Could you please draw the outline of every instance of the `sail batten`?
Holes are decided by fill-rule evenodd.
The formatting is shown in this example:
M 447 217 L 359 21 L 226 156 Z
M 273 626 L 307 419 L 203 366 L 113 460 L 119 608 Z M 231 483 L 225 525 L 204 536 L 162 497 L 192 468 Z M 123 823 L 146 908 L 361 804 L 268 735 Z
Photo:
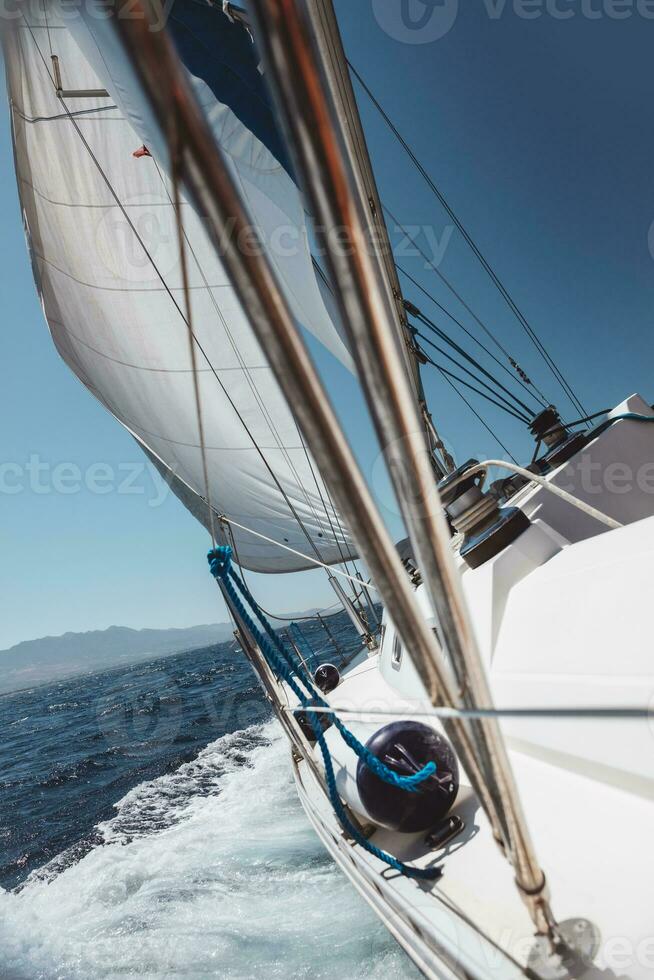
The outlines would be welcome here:
M 74 29 L 48 4 L 46 24 L 42 7 L 34 3 L 5 46 L 19 192 L 36 282 L 54 343 L 64 360 L 93 393 L 136 438 L 192 513 L 208 524 L 198 425 L 173 196 L 166 156 L 133 157 L 146 138 L 147 120 L 135 131 L 138 114 L 128 86 L 111 90 L 116 80 L 111 70 L 99 76 L 86 55 L 94 39 L 88 35 L 80 48 L 81 24 Z M 191 307 L 210 496 L 215 511 L 327 564 L 353 556 L 350 544 L 297 427 L 198 214 L 185 199 L 182 208 Z M 287 171 L 229 107 L 220 105 L 205 81 L 199 80 L 206 111 L 239 179 L 257 227 L 263 214 L 264 242 L 282 221 L 296 229 L 299 245 L 292 256 L 274 255 L 298 321 L 346 363 L 350 359 L 321 299 L 308 250 L 301 197 Z M 235 541 L 242 566 L 255 571 L 280 572 L 312 567 L 306 560 L 235 527 Z M 61 63 L 66 87 L 109 90 L 111 98 L 85 99 L 82 111 L 57 98 L 48 66 L 51 43 Z

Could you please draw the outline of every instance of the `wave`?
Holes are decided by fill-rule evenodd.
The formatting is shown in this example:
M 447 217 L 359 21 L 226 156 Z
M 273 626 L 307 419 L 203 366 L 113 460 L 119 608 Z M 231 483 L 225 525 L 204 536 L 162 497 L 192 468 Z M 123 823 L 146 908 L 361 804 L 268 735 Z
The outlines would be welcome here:
M 222 737 L 176 771 L 137 786 L 117 804 L 115 817 L 96 828 L 96 844 L 74 863 L 58 859 L 30 876 L 19 891 L 0 891 L 0 963 L 5 980 L 120 980 L 125 978 L 202 980 L 213 977 L 247 980 L 261 973 L 270 978 L 326 980 L 388 980 L 418 975 L 328 857 L 306 821 L 294 791 L 286 741 L 272 722 Z

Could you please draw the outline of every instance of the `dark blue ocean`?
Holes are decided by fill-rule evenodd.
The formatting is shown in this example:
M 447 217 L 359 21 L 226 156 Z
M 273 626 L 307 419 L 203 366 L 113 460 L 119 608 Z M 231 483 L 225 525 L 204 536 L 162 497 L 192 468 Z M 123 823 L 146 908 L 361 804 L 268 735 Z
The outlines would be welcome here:
M 0 696 L 0 977 L 4 980 L 89 980 L 96 978 L 243 978 L 404 978 L 418 975 L 324 852 L 308 824 L 294 793 L 286 743 L 240 650 L 228 643 Z M 319 660 L 327 657 L 327 641 L 319 625 L 302 627 Z M 344 616 L 332 620 L 341 644 L 352 648 L 354 639 Z

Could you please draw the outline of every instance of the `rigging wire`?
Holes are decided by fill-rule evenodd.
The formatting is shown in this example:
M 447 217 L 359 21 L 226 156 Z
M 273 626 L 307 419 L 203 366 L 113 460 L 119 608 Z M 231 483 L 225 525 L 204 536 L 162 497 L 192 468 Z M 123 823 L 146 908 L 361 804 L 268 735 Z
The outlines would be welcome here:
M 515 415 L 521 418 L 525 424 L 529 424 L 529 418 L 526 416 L 510 402 L 497 392 L 445 350 L 439 346 L 415 328 L 412 328 L 412 334 L 436 350 L 485 389 L 501 401 L 501 403 Z M 427 356 L 423 349 L 419 348 L 421 355 Z
M 168 135 L 174 200 L 173 205 L 175 217 L 186 314 L 186 319 L 196 412 L 204 482 L 212 547 L 216 547 L 214 512 L 212 507 L 205 437 L 194 334 L 192 322 L 192 310 L 189 286 L 188 269 L 185 243 L 186 235 L 183 223 L 179 190 L 179 134 L 173 113 L 171 117 L 171 131 Z
M 294 548 L 287 544 L 282 543 L 233 519 L 222 514 L 219 519 L 221 523 L 225 523 L 231 525 L 247 532 L 261 539 L 303 559 L 317 567 L 321 567 L 343 578 L 348 579 L 352 582 L 361 587 L 370 588 L 377 592 L 376 586 L 371 582 L 365 582 L 362 578 L 358 578 L 347 573 L 335 567 L 332 567 L 319 560 L 308 555 Z
M 313 616 L 307 615 L 298 615 L 289 617 L 272 613 L 260 606 L 265 615 L 269 618 L 283 622 L 306 621 L 315 620 L 317 616 L 327 612 L 329 617 L 344 612 L 341 602 L 337 602 L 316 612 Z M 247 586 L 247 579 L 244 568 L 240 561 L 235 538 L 231 524 L 223 515 L 219 520 L 222 525 L 226 526 L 226 530 L 236 561 L 240 569 L 240 575 Z M 335 613 L 330 613 L 329 610 L 334 609 L 337 605 L 341 608 Z
M 533 417 L 534 411 L 513 392 L 488 371 L 473 357 L 454 341 L 431 319 L 418 312 L 414 316 L 433 333 L 452 348 L 470 364 L 506 394 L 513 399 L 516 404 L 527 417 L 528 422 Z
M 437 368 L 444 380 L 455 392 L 481 424 L 509 457 L 513 462 L 517 464 L 517 460 L 495 432 L 489 425 L 480 413 L 474 407 L 461 391 L 457 387 L 455 383 L 439 368 Z
M 288 623 L 299 622 L 312 622 L 318 620 L 319 617 L 326 618 L 332 618 L 338 615 L 346 615 L 345 611 L 339 601 L 329 606 L 316 611 L 313 615 L 307 614 L 298 614 L 292 617 L 268 612 L 259 604 L 262 611 L 270 619 Z M 241 568 L 241 576 L 245 579 Z M 330 611 L 336 609 L 334 613 Z
M 448 277 L 444 274 L 420 245 L 410 234 L 408 230 L 395 216 L 386 205 L 382 205 L 385 212 L 421 256 L 427 265 L 439 278 L 463 307 L 503 354 L 512 367 L 518 364 L 495 335 L 472 309 Z M 541 391 L 528 379 L 535 392 L 538 396 L 538 400 L 546 407 L 548 403 Z M 523 372 L 519 375 L 523 379 L 527 377 Z
M 512 718 L 541 719 L 610 720 L 646 720 L 651 722 L 652 714 L 651 706 L 605 706 L 553 707 L 548 706 L 493 708 L 453 708 L 445 706 L 430 706 L 426 711 L 411 706 L 411 718 L 466 719 Z M 333 714 L 345 721 L 356 721 L 365 722 L 371 718 L 386 718 L 395 720 L 406 715 L 406 708 L 402 711 L 386 709 L 370 708 L 358 710 L 349 706 L 335 706 L 331 703 L 326 706 L 311 706 L 311 712 L 315 714 Z M 282 709 L 289 714 L 298 714 L 303 708 L 287 705 Z
M 305 455 L 310 470 L 325 513 L 329 523 L 333 538 L 337 546 L 345 570 L 348 571 L 348 560 L 345 555 L 340 539 L 337 535 L 331 515 L 323 496 L 315 469 L 306 445 L 304 439 L 298 428 L 298 433 Z M 338 514 L 332 500 L 327 487 L 325 486 L 325 490 L 329 498 L 331 506 L 339 526 L 343 539 L 346 537 Z M 351 586 L 353 596 L 355 603 L 357 600 L 357 595 L 355 587 Z M 356 573 L 358 574 L 355 562 L 352 559 L 352 564 Z
M 585 409 L 531 325 L 513 299 L 506 286 L 494 270 L 436 184 L 375 96 L 358 71 L 348 59 L 347 64 L 364 91 L 388 127 L 407 154 L 417 170 L 426 182 L 471 249 L 534 345 L 576 409 L 580 410 L 582 414 L 587 414 Z
M 422 355 L 428 363 L 446 375 L 473 391 L 480 396 L 523 424 L 525 423 L 525 418 L 513 411 L 465 380 L 456 375 L 448 369 L 434 361 L 424 350 L 420 349 Z
M 46 29 L 48 41 L 48 43 L 51 59 L 53 58 L 53 49 L 48 18 L 47 5 L 48 0 L 43 0 L 43 11 Z
M 399 273 L 405 277 L 419 290 L 478 346 L 516 383 L 525 391 L 537 400 L 543 407 L 547 407 L 547 403 L 528 378 L 526 383 L 503 363 L 497 356 L 458 319 L 444 306 L 436 299 L 434 295 L 409 273 L 405 267 L 396 262 L 396 267 Z M 514 365 L 517 363 L 510 358 L 510 362 Z

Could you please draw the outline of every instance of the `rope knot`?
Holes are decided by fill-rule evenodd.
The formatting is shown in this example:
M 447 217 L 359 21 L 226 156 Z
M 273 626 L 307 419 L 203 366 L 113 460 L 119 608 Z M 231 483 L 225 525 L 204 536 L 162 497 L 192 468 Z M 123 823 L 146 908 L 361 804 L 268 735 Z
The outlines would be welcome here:
M 219 546 L 209 551 L 207 557 L 211 573 L 216 579 L 225 579 L 229 572 L 231 566 L 232 550 L 230 546 Z

